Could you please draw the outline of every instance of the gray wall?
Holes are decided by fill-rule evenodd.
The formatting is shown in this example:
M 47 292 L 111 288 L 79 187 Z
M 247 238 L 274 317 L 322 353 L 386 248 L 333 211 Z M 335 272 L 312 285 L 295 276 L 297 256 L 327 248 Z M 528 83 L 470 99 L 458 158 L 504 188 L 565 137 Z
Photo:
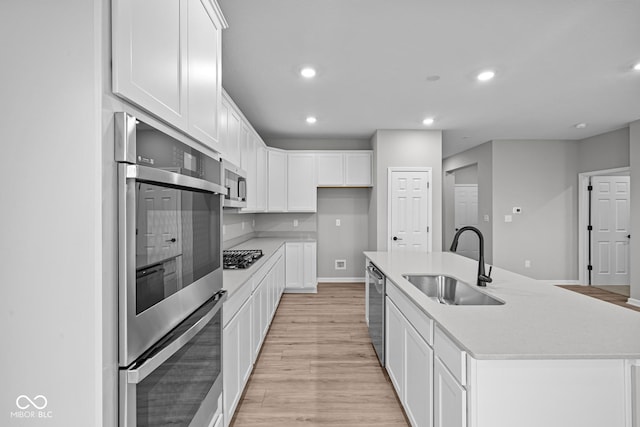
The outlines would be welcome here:
M 255 215 L 256 222 L 255 231 L 258 237 L 289 237 L 316 238 L 317 226 L 317 214 L 313 213 L 262 213 Z M 298 220 L 298 226 L 294 226 L 294 220 Z
M 475 164 L 456 170 L 454 174 L 455 178 L 455 184 L 461 185 L 465 184 L 469 184 L 478 185 L 478 167 L 476 162 Z
M 444 179 L 443 188 L 443 248 L 447 250 L 455 234 L 454 211 L 454 185 L 457 179 L 457 171 L 463 171 L 471 166 L 476 165 L 476 177 L 478 185 L 478 212 L 479 220 L 478 227 L 485 238 L 485 260 L 489 263 L 493 263 L 493 165 L 492 142 L 488 142 L 443 160 Z M 484 221 L 484 215 L 488 215 L 489 221 Z
M 288 150 L 368 150 L 372 149 L 370 140 L 366 139 L 342 139 L 320 138 L 265 138 L 264 141 L 270 147 L 278 148 Z
M 2 2 L 0 14 L 0 47 L 5 65 L 0 71 L 4 103 L 0 107 L 0 133 L 5 161 L 1 170 L 3 205 L 1 220 L 4 225 L 0 248 L 2 255 L 2 296 L 0 300 L 0 324 L 3 346 L 0 358 L 0 417 L 2 426 L 33 425 L 62 426 L 102 424 L 102 219 L 102 149 L 101 102 L 102 62 L 99 52 L 101 30 L 100 9 L 102 1 L 70 0 L 62 6 L 56 2 Z M 33 398 L 40 393 L 47 398 L 52 417 L 41 422 L 10 417 L 10 412 L 18 411 L 15 398 L 23 394 Z
M 631 231 L 634 236 L 640 235 L 640 120 L 630 124 L 630 151 L 631 179 Z M 630 272 L 631 292 L 631 296 L 636 303 L 640 303 L 640 264 L 636 261 L 640 259 L 640 240 L 637 238 L 630 240 L 630 259 L 632 260 Z
M 611 169 L 629 166 L 629 128 L 626 127 L 621 129 L 592 137 L 580 141 L 578 152 L 578 173 Z
M 317 273 L 319 278 L 357 278 L 364 277 L 364 268 L 365 262 L 363 251 L 368 250 L 368 214 L 370 195 L 372 190 L 368 188 L 318 188 L 318 211 L 317 216 L 318 242 Z M 346 270 L 335 270 L 335 259 L 346 260 Z M 341 225 L 336 227 L 336 219 L 340 219 Z
M 493 141 L 493 264 L 538 279 L 577 280 L 577 247 L 578 149 L 579 143 L 575 141 L 540 141 L 518 140 L 518 141 Z M 512 213 L 512 207 L 522 207 L 522 213 L 518 215 Z M 513 222 L 507 223 L 504 219 L 504 215 L 512 215 Z M 531 268 L 524 268 L 524 260 L 530 260 Z
M 376 230 L 376 251 L 387 251 L 388 226 L 387 221 L 388 180 L 387 175 L 389 167 L 432 167 L 432 173 L 432 237 L 432 243 L 433 251 L 442 251 L 442 131 L 412 130 L 378 130 L 372 140 L 372 144 L 374 152 L 375 198 L 372 196 L 371 206 L 375 212 Z

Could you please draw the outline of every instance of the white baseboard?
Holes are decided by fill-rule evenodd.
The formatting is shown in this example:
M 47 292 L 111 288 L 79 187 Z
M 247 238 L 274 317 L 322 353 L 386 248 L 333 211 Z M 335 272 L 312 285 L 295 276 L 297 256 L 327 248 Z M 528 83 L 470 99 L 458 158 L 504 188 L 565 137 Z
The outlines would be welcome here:
M 640 307 L 640 300 L 632 298 L 629 298 L 627 301 L 628 304 L 635 306 Z
M 320 283 L 361 283 L 365 282 L 365 278 L 363 277 L 318 277 L 317 280 Z
M 284 293 L 317 293 L 317 288 L 313 287 L 315 288 L 286 288 L 284 289 Z
M 539 280 L 542 282 L 553 285 L 577 285 L 582 284 L 577 280 Z

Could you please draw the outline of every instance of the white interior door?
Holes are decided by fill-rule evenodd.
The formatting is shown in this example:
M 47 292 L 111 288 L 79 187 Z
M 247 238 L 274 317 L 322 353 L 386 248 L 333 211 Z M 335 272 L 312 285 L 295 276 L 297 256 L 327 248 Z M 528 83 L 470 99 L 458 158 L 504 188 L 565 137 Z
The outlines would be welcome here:
M 630 176 L 598 176 L 592 178 L 592 215 L 591 224 L 593 228 L 591 235 L 592 284 L 597 285 L 609 284 L 624 285 L 629 284 L 629 249 L 630 231 L 629 227 L 630 205 Z
M 390 234 L 390 250 L 430 251 L 429 227 L 431 214 L 429 201 L 430 181 L 430 170 L 390 170 L 389 214 Z
M 478 188 L 477 184 L 457 184 L 454 188 L 454 198 L 455 204 L 454 213 L 455 231 L 457 232 L 461 228 L 465 226 L 478 226 Z M 477 260 L 479 256 L 479 246 L 477 234 L 470 232 L 464 232 L 460 237 L 456 252 L 461 255 Z

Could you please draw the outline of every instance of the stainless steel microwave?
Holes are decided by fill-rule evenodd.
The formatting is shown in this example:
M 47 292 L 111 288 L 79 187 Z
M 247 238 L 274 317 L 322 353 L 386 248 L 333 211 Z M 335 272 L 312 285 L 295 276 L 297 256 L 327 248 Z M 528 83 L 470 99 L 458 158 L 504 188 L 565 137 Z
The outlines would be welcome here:
M 242 169 L 223 159 L 222 163 L 224 178 L 224 184 L 227 191 L 224 202 L 224 207 L 242 208 L 247 206 L 246 194 L 247 196 L 246 179 L 247 173 Z

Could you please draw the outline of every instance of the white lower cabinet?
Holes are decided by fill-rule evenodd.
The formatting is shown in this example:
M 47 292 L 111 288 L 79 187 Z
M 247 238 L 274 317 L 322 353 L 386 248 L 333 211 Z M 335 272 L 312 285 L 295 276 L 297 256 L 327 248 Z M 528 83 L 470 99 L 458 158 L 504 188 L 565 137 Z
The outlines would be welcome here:
M 440 360 L 436 357 L 434 369 L 434 415 L 435 427 L 466 427 L 466 390 L 457 381 Z
M 242 389 L 251 371 L 252 364 L 251 355 L 251 304 L 248 299 L 231 320 L 225 326 L 223 330 L 223 391 L 224 410 L 225 414 L 232 414 L 238 404 Z
M 433 423 L 432 413 L 433 365 L 433 350 L 396 306 L 391 299 L 386 297 L 386 367 L 397 393 L 412 426 L 417 427 L 431 427 Z
M 240 303 L 233 300 L 235 298 L 246 299 L 235 313 L 228 313 L 223 317 L 230 318 L 223 327 L 223 391 L 224 425 L 229 425 L 239 402 L 244 388 L 249 378 L 273 316 L 276 310 L 284 285 L 284 248 L 280 248 L 274 256 L 275 260 L 270 260 L 239 290 L 231 296 L 224 306 L 234 310 Z M 250 296 L 248 294 L 253 283 L 257 283 Z
M 317 278 L 316 241 L 313 242 L 288 242 L 285 249 L 286 257 L 286 280 L 286 292 L 317 292 Z

